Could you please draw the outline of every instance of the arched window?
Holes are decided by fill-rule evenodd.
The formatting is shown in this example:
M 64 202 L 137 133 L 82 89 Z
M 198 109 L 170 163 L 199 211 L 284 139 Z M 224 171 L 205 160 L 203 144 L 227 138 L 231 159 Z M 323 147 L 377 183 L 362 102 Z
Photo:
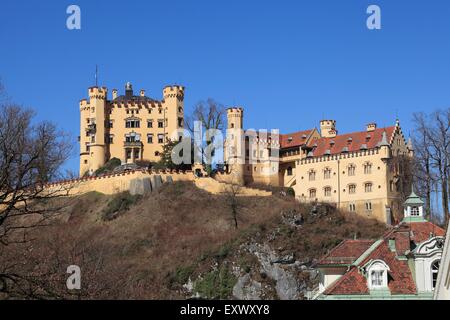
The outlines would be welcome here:
M 352 164 L 348 166 L 348 176 L 354 176 L 355 174 L 355 165 Z
M 356 186 L 355 184 L 351 184 L 348 186 L 349 194 L 355 194 L 356 192 Z
M 331 187 L 328 187 L 328 186 L 324 188 L 324 196 L 326 197 L 330 197 L 331 195 L 331 189 L 332 191 Z
M 365 163 L 364 166 L 364 173 L 367 174 L 371 174 L 372 170 L 372 164 L 370 163 Z
M 330 179 L 331 177 L 331 169 L 329 168 L 325 168 L 324 171 L 324 179 Z
M 365 192 L 372 192 L 372 183 L 368 182 L 369 183 L 365 183 Z
M 309 192 L 309 196 L 311 199 L 315 199 L 316 197 L 316 189 L 310 189 Z
M 309 172 L 309 181 L 314 181 L 315 179 L 315 172 L 316 171 L 312 170 L 310 171 Z
M 440 260 L 436 260 L 431 265 L 432 281 L 432 285 L 433 291 L 435 288 L 437 283 L 438 273 L 440 265 Z
M 287 169 L 287 174 L 288 176 L 292 176 L 293 172 L 292 171 L 292 167 L 289 166 Z
M 384 289 L 388 287 L 388 273 L 390 269 L 388 265 L 383 261 L 378 259 L 370 262 L 364 267 L 367 273 L 368 286 L 370 290 L 377 289 Z

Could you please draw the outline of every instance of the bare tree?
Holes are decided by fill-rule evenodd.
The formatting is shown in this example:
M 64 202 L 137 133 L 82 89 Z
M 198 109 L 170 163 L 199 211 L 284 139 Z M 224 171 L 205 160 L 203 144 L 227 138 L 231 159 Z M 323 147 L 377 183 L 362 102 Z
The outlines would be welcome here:
M 449 212 L 449 193 L 450 183 L 449 179 L 450 161 L 450 108 L 445 110 L 439 110 L 434 112 L 428 116 L 422 113 L 414 114 L 414 121 L 416 125 L 414 140 L 415 145 L 417 166 L 416 167 L 416 179 L 419 183 L 426 199 L 427 208 L 431 208 L 431 198 L 434 192 L 441 195 L 441 203 L 445 222 L 447 225 Z M 438 187 L 433 188 L 434 184 Z
M 34 112 L 9 102 L 0 102 L 0 248 L 15 243 L 25 243 L 29 241 L 28 232 L 31 228 L 47 225 L 49 219 L 57 213 L 63 204 L 58 199 L 66 196 L 69 190 L 64 187 L 47 188 L 47 184 L 62 177 L 61 167 L 70 155 L 71 147 L 67 134 L 60 130 L 53 124 L 49 122 L 33 123 Z M 0 272 L 0 286 L 3 291 L 15 283 L 14 279 L 18 279 L 21 276 L 13 273 L 9 274 Z M 24 254 L 18 251 L 17 255 Z
M 414 178 L 419 189 L 418 192 L 424 196 L 425 200 L 427 213 L 431 215 L 431 200 L 433 189 L 433 185 L 436 180 L 436 178 L 432 170 L 431 161 L 431 144 L 429 140 L 428 127 L 426 116 L 422 113 L 415 113 L 413 116 L 413 120 L 416 126 L 415 129 L 415 133 L 413 137 L 413 143 L 415 152 L 414 173 Z
M 207 156 L 205 152 L 206 147 L 210 146 L 213 141 L 213 137 L 209 134 L 208 130 L 213 129 L 222 131 L 225 125 L 226 119 L 225 120 L 226 111 L 223 105 L 210 98 L 206 102 L 204 101 L 197 103 L 191 116 L 186 118 L 186 126 L 193 136 L 195 128 L 195 121 L 199 121 L 202 125 L 202 129 L 206 131 L 206 146 L 202 145 L 196 147 L 194 151 L 201 156 L 202 161 L 205 161 Z M 211 168 L 210 162 L 206 164 L 206 168 Z M 214 156 L 214 149 L 212 154 Z
M 241 204 L 239 197 L 239 195 L 241 191 L 241 186 L 237 184 L 233 183 L 229 183 L 231 184 L 227 184 L 224 190 L 225 198 L 226 202 L 229 207 L 231 215 L 232 220 L 234 224 L 235 229 L 238 229 L 238 218 L 240 209 L 242 205 Z

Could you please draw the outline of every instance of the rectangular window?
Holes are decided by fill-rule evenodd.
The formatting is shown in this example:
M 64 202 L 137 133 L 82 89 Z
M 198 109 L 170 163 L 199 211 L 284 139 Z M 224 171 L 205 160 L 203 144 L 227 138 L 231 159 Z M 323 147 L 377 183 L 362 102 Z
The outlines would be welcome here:
M 140 128 L 140 121 L 138 120 L 126 120 L 126 128 Z
M 113 144 L 113 135 L 109 135 L 108 138 L 108 142 L 109 144 Z
M 163 120 L 158 120 L 158 128 L 163 128 L 164 127 L 163 124 L 164 124 Z
M 382 287 L 383 285 L 383 275 L 384 271 L 380 270 L 375 270 L 371 272 L 371 277 L 372 283 L 371 281 L 372 287 Z
M 162 134 L 158 134 L 158 143 L 160 144 L 164 143 L 164 135 Z
M 371 212 L 372 210 L 372 206 L 371 202 L 366 202 L 365 204 L 366 210 L 367 212 Z
M 147 143 L 152 144 L 153 142 L 153 134 L 147 134 Z
M 147 123 L 147 128 L 153 128 L 153 120 L 148 120 Z

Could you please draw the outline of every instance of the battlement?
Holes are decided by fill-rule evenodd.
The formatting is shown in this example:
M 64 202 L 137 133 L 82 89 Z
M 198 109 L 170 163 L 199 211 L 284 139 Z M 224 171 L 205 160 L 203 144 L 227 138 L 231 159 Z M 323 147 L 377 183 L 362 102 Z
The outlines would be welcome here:
M 237 107 L 237 106 L 235 107 L 231 107 L 227 108 L 227 113 L 229 114 L 231 113 L 240 114 L 242 115 L 244 111 L 242 107 Z
M 336 124 L 336 120 L 326 119 L 322 120 L 320 122 L 321 127 L 322 125 L 335 126 Z
M 106 99 L 108 90 L 106 87 L 99 87 L 93 86 L 88 89 L 89 98 Z
M 320 126 L 321 136 L 324 137 L 334 137 L 337 135 L 336 124 L 336 120 L 325 119 L 320 121 Z
M 182 100 L 184 97 L 184 87 L 180 85 L 171 85 L 164 87 L 163 92 L 164 99 L 171 98 L 177 98 Z
M 84 107 L 87 106 L 88 102 L 87 104 L 87 99 L 81 99 L 79 103 L 80 105 L 80 107 Z

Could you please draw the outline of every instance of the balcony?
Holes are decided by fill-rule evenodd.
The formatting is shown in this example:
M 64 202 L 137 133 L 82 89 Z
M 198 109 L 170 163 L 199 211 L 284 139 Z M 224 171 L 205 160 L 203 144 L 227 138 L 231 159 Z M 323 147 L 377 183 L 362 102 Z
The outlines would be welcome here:
M 96 131 L 96 124 L 94 123 L 92 124 L 88 124 L 86 128 L 86 131 L 89 133 L 94 134 Z
M 143 145 L 141 141 L 124 141 L 124 147 L 142 147 L 142 145 Z

